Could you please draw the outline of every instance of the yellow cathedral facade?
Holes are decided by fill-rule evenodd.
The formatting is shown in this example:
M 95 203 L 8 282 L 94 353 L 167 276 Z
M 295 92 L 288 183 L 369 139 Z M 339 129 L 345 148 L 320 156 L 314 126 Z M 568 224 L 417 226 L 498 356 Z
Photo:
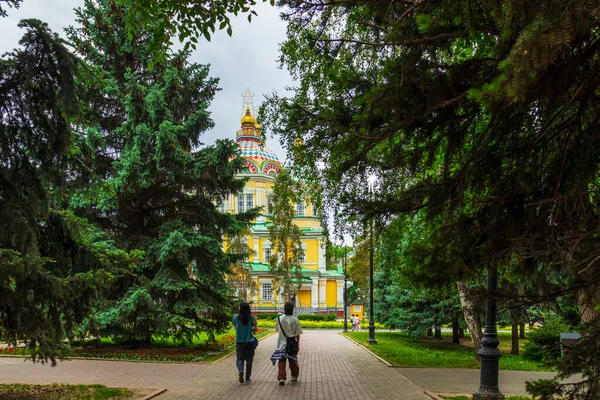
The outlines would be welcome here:
M 252 115 L 250 102 L 252 94 L 248 90 L 243 94 L 245 110 L 241 120 L 241 127 L 236 133 L 236 140 L 242 156 L 246 162 L 247 169 L 238 176 L 248 179 L 245 188 L 239 194 L 226 198 L 222 205 L 224 211 L 233 213 L 240 212 L 256 207 L 262 207 L 262 212 L 250 226 L 250 234 L 243 240 L 250 251 L 246 266 L 255 288 L 248 295 L 248 300 L 252 305 L 253 311 L 260 312 L 280 311 L 283 307 L 283 296 L 278 292 L 269 268 L 269 259 L 271 255 L 271 247 L 269 227 L 271 223 L 271 214 L 268 206 L 274 183 L 282 165 L 276 154 L 261 141 L 261 127 Z M 326 237 L 320 221 L 310 203 L 301 202 L 295 205 L 296 215 L 294 222 L 300 229 L 302 246 L 305 255 L 301 258 L 302 280 L 300 287 L 293 296 L 298 313 L 335 313 L 341 316 L 343 312 L 343 289 L 344 275 L 341 266 L 335 266 L 335 269 L 326 269 Z

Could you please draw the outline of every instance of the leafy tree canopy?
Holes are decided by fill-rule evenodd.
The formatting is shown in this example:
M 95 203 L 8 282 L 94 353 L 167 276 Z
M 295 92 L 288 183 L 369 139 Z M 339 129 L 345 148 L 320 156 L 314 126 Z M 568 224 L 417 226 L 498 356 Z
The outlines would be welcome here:
M 600 268 L 600 247 L 594 238 L 600 233 L 597 208 L 599 189 L 600 149 L 597 145 L 600 117 L 598 84 L 600 64 L 598 35 L 600 7 L 596 1 L 510 1 L 501 3 L 489 0 L 408 2 L 386 1 L 309 2 L 292 0 L 280 3 L 287 5 L 288 39 L 282 46 L 281 62 L 299 82 L 288 97 L 273 95 L 262 109 L 264 126 L 282 137 L 294 160 L 322 180 L 325 205 L 346 211 L 344 217 L 382 215 L 384 220 L 421 210 L 434 224 L 427 245 L 419 246 L 431 276 L 450 271 L 459 276 L 472 273 L 484 267 L 494 268 L 518 257 L 522 272 L 539 266 L 564 269 L 570 278 L 566 289 L 576 291 L 584 322 L 598 319 Z M 374 199 L 365 194 L 364 182 L 370 175 L 378 177 Z M 303 151 L 294 150 L 299 142 Z
M 6 17 L 7 15 L 7 8 L 18 8 L 22 0 L 0 0 L 0 17 Z
M 160 2 L 149 0 L 118 0 L 119 4 L 126 6 L 130 9 L 127 19 L 127 26 L 130 34 L 149 24 L 153 24 L 151 48 L 155 48 L 172 44 L 172 38 L 177 36 L 180 42 L 185 42 L 186 49 L 190 48 L 195 49 L 199 39 L 202 37 L 209 41 L 217 29 L 221 30 L 225 29 L 230 37 L 233 33 L 230 15 L 247 15 L 248 21 L 252 21 L 252 16 L 259 16 L 253 8 L 257 4 L 257 0 L 212 0 L 208 1 L 188 0 L 169 0 Z M 275 0 L 268 0 L 274 6 Z
M 296 215 L 295 205 L 299 200 L 298 183 L 286 168 L 282 168 L 277 177 L 273 189 L 272 216 L 272 224 L 269 228 L 272 251 L 270 262 L 270 269 L 274 277 L 275 284 L 286 300 L 290 298 L 292 293 L 302 285 L 302 274 L 300 262 L 300 258 L 303 253 L 300 237 L 301 233 L 299 227 L 293 222 Z

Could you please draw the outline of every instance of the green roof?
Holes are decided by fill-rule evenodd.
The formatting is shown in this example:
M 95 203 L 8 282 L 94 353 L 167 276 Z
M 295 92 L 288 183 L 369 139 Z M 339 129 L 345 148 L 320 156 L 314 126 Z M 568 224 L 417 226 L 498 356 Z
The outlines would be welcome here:
M 331 276 L 344 276 L 343 271 L 343 269 L 341 273 L 338 267 L 338 269 L 336 270 L 326 270 L 324 274 L 324 275 Z
M 250 268 L 251 272 L 261 272 L 270 273 L 270 266 L 266 264 L 259 262 L 245 262 L 244 264 L 251 267 Z M 310 269 L 302 267 L 301 266 L 301 270 L 303 274 L 303 275 L 314 274 L 320 272 L 317 270 Z

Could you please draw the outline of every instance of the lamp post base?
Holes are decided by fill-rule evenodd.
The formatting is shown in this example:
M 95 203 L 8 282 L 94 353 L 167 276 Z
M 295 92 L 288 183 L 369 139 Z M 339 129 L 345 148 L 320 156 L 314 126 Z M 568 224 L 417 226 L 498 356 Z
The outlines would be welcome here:
M 376 344 L 378 343 L 376 339 L 375 338 L 375 328 L 373 324 L 370 324 L 368 328 L 369 332 L 369 337 L 367 341 L 368 344 Z
M 489 391 L 488 393 L 487 388 L 484 388 L 480 387 L 479 391 L 473 394 L 472 400 L 505 400 L 505 396 L 499 392 Z M 489 388 L 492 389 L 494 388 Z
M 488 294 L 487 305 L 486 326 L 482 340 L 482 346 L 477 353 L 479 355 L 481 364 L 480 371 L 480 387 L 473 395 L 473 400 L 504 400 L 505 396 L 499 391 L 499 360 L 502 354 L 498 347 L 499 343 L 497 332 L 496 321 L 497 305 L 496 294 L 498 278 L 496 265 L 488 267 Z

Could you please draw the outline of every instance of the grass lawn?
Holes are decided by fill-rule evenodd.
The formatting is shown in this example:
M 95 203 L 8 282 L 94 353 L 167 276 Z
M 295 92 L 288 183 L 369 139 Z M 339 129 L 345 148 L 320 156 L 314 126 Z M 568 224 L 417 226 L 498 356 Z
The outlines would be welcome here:
M 38 385 L 16 384 L 0 384 L 0 398 L 7 400 L 23 400 L 27 399 L 50 400 L 94 400 L 125 399 L 132 396 L 133 392 L 129 389 L 115 388 L 108 388 L 103 385 Z
M 364 345 L 379 356 L 394 365 L 403 366 L 443 368 L 479 368 L 472 349 L 463 347 L 445 340 L 438 340 L 430 338 L 413 338 L 402 332 L 376 332 L 377 344 L 367 344 L 368 332 L 348 332 L 347 336 Z M 524 360 L 522 356 L 503 354 L 500 360 L 500 368 L 506 370 L 545 371 L 552 370 L 540 363 Z M 501 343 L 505 342 L 507 338 L 500 336 Z M 510 333 L 508 337 L 509 344 L 508 351 L 510 351 Z M 500 345 L 501 350 L 506 351 L 505 346 Z

